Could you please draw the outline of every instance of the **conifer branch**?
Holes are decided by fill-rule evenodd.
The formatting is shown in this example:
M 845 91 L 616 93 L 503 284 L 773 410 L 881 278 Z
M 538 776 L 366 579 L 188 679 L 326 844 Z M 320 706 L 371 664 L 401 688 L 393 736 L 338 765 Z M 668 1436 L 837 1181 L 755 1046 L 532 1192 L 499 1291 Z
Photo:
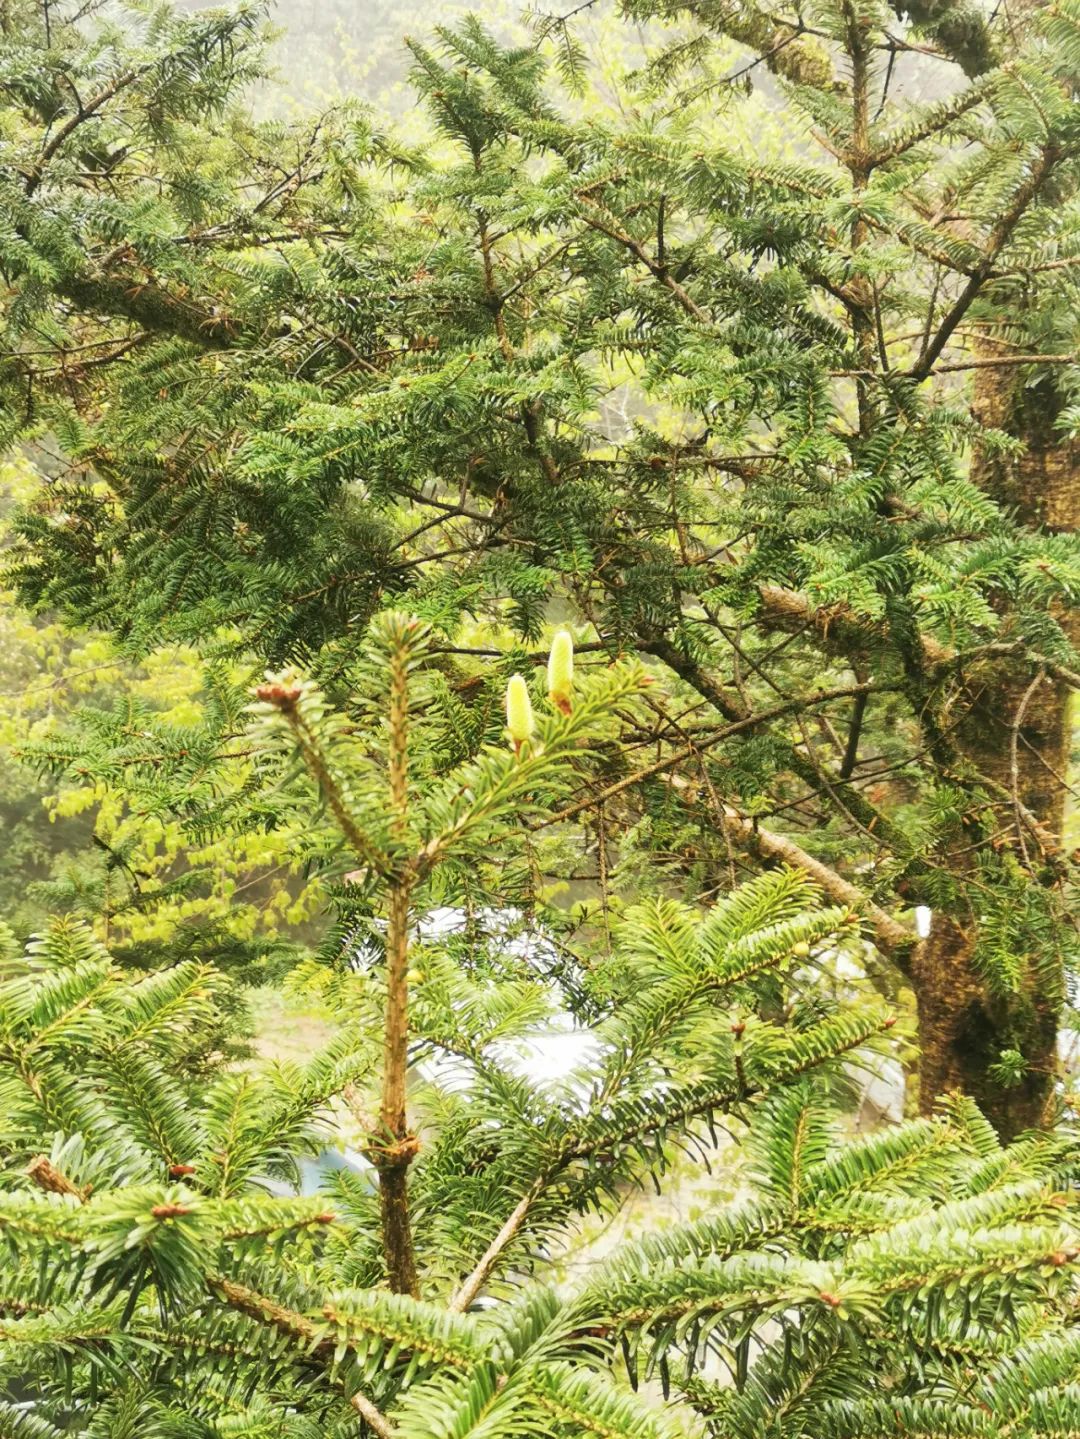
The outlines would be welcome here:
M 279 712 L 293 733 L 305 764 L 327 802 L 341 831 L 357 858 L 384 876 L 392 871 L 392 861 L 369 838 L 357 822 L 345 800 L 317 737 L 300 710 L 303 691 L 301 686 L 271 681 L 256 688 L 256 697 Z
M 956 301 L 939 325 L 935 334 L 910 372 L 913 379 L 922 380 L 929 375 L 949 340 L 987 281 L 998 257 L 1007 244 L 1032 203 L 1037 197 L 1056 167 L 1065 157 L 1063 150 L 1054 142 L 1047 142 L 1040 150 L 1027 178 L 1017 191 L 1008 208 L 994 224 L 980 258 Z
M 90 314 L 117 316 L 129 320 L 154 333 L 175 336 L 203 349 L 222 350 L 235 346 L 241 338 L 242 326 L 239 317 L 200 307 L 185 297 L 174 293 L 152 279 L 141 278 L 137 283 L 131 277 L 117 276 L 92 271 L 60 278 L 58 287 L 66 299 Z
M 40 156 L 27 178 L 25 188 L 27 196 L 32 196 L 42 180 L 46 166 L 71 135 L 110 101 L 154 68 L 160 61 L 154 61 L 122 74 L 79 107 L 44 145 Z
M 738 812 L 733 806 L 726 806 L 725 828 L 742 849 L 772 862 L 779 862 L 804 873 L 817 883 L 829 898 L 850 908 L 867 919 L 877 948 L 905 973 L 910 967 L 911 953 L 917 942 L 916 934 L 869 899 L 865 893 L 829 866 L 816 859 L 790 838 L 776 834 Z
M 982 103 L 1001 75 L 1013 68 L 1007 63 L 991 76 L 966 87 L 954 98 L 941 105 L 933 106 L 919 123 L 906 127 L 892 137 L 886 136 L 872 152 L 871 163 L 875 168 L 899 157 L 923 141 L 940 135 L 945 127 Z
M 543 1192 L 547 1181 L 545 1176 L 537 1179 L 521 1198 L 473 1269 L 452 1296 L 448 1307 L 454 1312 L 465 1312 L 479 1295 L 507 1246 L 516 1238 L 536 1201 Z
M 890 845 L 898 855 L 911 859 L 912 847 L 910 841 L 884 814 L 853 787 L 842 782 L 835 784 L 822 774 L 812 760 L 798 752 L 794 744 L 785 745 L 785 765 L 814 791 L 827 789 L 849 819 L 872 837 Z M 686 656 L 666 637 L 650 641 L 645 648 L 662 660 L 687 683 L 725 715 L 732 715 L 748 729 L 759 728 L 762 721 L 742 713 L 742 702 L 727 691 L 700 665 Z M 860 687 L 850 687 L 848 694 L 856 693 Z
M 646 780 L 675 767 L 702 752 L 739 734 L 766 724 L 775 719 L 839 699 L 880 691 L 880 687 L 873 682 L 813 692 L 742 716 L 730 724 L 696 738 L 693 743 L 676 749 L 653 763 L 633 771 L 622 778 L 530 825 L 533 830 L 540 830 L 572 819 L 639 785 Z
M 321 1327 L 302 1314 L 246 1286 L 221 1276 L 210 1276 L 207 1281 L 210 1291 L 222 1299 L 232 1308 L 261 1324 L 269 1326 L 284 1337 L 293 1341 L 307 1353 L 328 1364 L 334 1361 L 335 1343 Z M 397 1429 L 385 1415 L 360 1391 L 347 1395 L 349 1403 L 379 1439 L 396 1439 Z
M 592 228 L 620 244 L 644 265 L 658 282 L 672 294 L 684 311 L 703 325 L 711 326 L 712 320 L 670 272 L 667 265 L 654 259 L 648 253 L 643 244 L 627 231 L 614 216 L 585 190 L 577 190 L 576 197 L 586 207 L 585 222 Z

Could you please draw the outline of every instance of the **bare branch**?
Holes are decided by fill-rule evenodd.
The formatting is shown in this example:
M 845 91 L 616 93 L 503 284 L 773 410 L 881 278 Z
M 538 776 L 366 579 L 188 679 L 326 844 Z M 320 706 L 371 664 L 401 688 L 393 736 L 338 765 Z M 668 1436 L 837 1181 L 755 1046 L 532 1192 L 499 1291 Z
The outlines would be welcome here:
M 537 1198 L 544 1191 L 545 1177 L 539 1177 L 522 1197 L 470 1274 L 463 1282 L 450 1300 L 449 1307 L 452 1311 L 461 1312 L 466 1311 L 479 1294 L 503 1252 L 519 1232 Z

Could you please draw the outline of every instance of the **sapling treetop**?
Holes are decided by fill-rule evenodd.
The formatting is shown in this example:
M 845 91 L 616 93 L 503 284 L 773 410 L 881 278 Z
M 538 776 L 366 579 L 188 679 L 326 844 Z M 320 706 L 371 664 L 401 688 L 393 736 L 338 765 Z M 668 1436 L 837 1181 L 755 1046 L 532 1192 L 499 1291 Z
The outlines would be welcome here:
M 118 966 L 82 925 L 59 921 L 24 954 L 8 944 L 0 993 L 0 1227 L 0 1420 L 17 1439 L 118 1439 L 133 1432 L 214 1436 L 377 1434 L 380 1439 L 603 1435 L 616 1439 L 672 1439 L 700 1429 L 741 1439 L 912 1433 L 1049 1437 L 1077 1424 L 1071 1277 L 1079 1252 L 1072 1138 L 1044 1134 L 1006 1148 L 970 1102 L 957 1098 L 930 1117 L 852 1142 L 837 1126 L 851 1070 L 891 1047 L 894 1017 L 864 982 L 830 1000 L 817 968 L 859 936 L 852 918 L 792 869 L 763 874 L 704 910 L 664 898 L 626 911 L 611 943 L 567 965 L 503 954 L 497 968 L 425 944 L 422 973 L 401 968 L 416 941 L 409 921 L 441 867 L 529 834 L 521 822 L 578 786 L 606 740 L 642 700 L 641 670 L 624 664 L 575 680 L 568 711 L 541 709 L 528 742 L 494 742 L 447 774 L 425 765 L 426 683 L 439 672 L 433 633 L 410 616 L 390 612 L 371 627 L 360 680 L 366 724 L 345 720 L 308 680 L 278 673 L 262 685 L 252 735 L 265 781 L 313 811 L 385 920 L 385 950 L 368 969 L 336 966 L 340 1036 L 303 1065 L 226 1066 L 203 1044 L 224 980 L 214 968 L 186 961 L 149 974 Z M 613 1212 L 649 1177 L 704 1175 L 722 1126 L 746 1146 L 745 1196 L 705 1189 L 700 1218 L 618 1246 L 581 1281 L 554 1283 L 552 1259 L 592 1211 Z M 328 1172 L 312 1197 L 268 1195 L 267 1179 L 297 1183 L 296 1162 L 327 1145 L 335 1097 L 347 1105 L 373 1170 Z M 538 1084 L 515 1070 L 513 1048 L 549 1024 L 552 1004 L 568 1009 L 590 1042 L 565 1080 Z

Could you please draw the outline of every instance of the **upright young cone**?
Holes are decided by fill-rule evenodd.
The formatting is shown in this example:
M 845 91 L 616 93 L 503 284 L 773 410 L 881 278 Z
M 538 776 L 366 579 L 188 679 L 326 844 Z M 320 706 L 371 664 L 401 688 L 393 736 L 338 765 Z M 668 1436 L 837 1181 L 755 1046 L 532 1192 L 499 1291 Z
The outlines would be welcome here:
M 552 642 L 548 665 L 548 692 L 551 703 L 563 713 L 570 714 L 574 667 L 573 638 L 567 630 L 560 630 L 555 635 Z
M 535 724 L 530 697 L 525 680 L 518 674 L 514 674 L 508 682 L 506 693 L 506 707 L 507 729 L 516 751 L 533 736 Z

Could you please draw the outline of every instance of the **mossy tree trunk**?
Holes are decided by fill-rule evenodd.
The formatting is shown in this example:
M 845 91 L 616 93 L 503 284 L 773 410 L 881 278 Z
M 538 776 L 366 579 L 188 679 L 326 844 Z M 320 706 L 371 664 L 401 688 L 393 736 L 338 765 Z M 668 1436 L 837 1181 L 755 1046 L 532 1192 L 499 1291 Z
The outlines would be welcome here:
M 993 993 L 979 962 L 980 924 L 978 883 L 971 884 L 956 907 L 934 911 L 930 935 L 913 960 L 921 1041 L 920 1104 L 927 1112 L 942 1093 L 960 1089 L 974 1098 L 1004 1137 L 1045 1123 L 1053 1090 L 1064 977 L 1059 954 L 1042 950 L 1021 956 L 1020 980 L 1010 994 Z M 953 731 L 957 748 L 1001 802 L 993 838 L 982 833 L 981 843 L 1002 846 L 1030 875 L 1030 883 L 1051 888 L 1061 883 L 1059 847 L 1065 819 L 1070 741 L 1070 689 L 1018 657 L 1004 657 L 980 665 L 968 675 L 966 710 Z M 1048 384 L 1025 389 L 1013 369 L 990 369 L 977 388 L 974 411 L 982 424 L 1015 434 L 1026 446 L 1020 457 L 978 456 L 975 471 L 980 486 L 1027 523 L 1058 531 L 1074 530 L 1080 517 L 1080 447 L 1062 443 L 1053 426 L 1059 408 Z M 1019 1083 L 1002 1085 L 993 1071 L 1004 1050 L 1023 1055 L 1025 1070 Z M 1056 616 L 1073 638 L 1080 637 L 1078 615 L 1061 612 Z M 978 844 L 965 862 L 976 877 Z

